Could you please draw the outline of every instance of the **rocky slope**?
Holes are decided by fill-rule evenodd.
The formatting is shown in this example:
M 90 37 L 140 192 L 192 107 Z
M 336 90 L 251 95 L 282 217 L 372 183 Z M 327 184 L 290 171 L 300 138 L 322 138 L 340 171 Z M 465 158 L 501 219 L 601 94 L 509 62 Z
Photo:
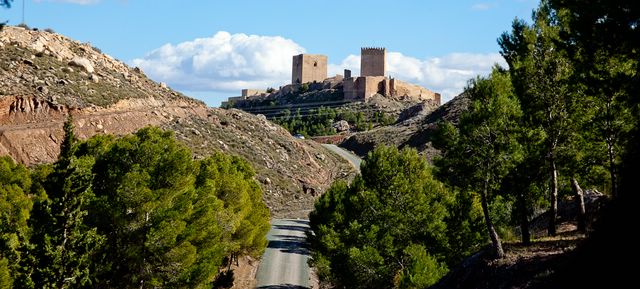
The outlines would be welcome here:
M 468 98 L 462 94 L 434 110 L 426 103 L 419 104 L 405 109 L 400 115 L 399 120 L 395 125 L 381 127 L 368 131 L 357 133 L 344 141 L 340 146 L 352 151 L 361 156 L 365 156 L 370 151 L 379 145 L 384 145 L 395 146 L 401 148 L 407 146 L 415 148 L 422 154 L 430 158 L 436 154 L 436 150 L 431 145 L 431 139 L 439 121 L 446 121 L 457 122 L 462 112 L 468 108 L 469 102 Z
M 349 177 L 353 172 L 348 163 L 312 142 L 293 139 L 287 131 L 261 118 L 236 110 L 225 110 L 207 107 L 201 102 L 187 97 L 161 84 L 149 80 L 139 68 L 131 68 L 88 44 L 77 42 L 60 35 L 43 31 L 32 31 L 14 27 L 5 27 L 0 33 L 0 155 L 9 155 L 16 160 L 27 165 L 52 162 L 57 156 L 62 138 L 62 124 L 69 114 L 74 116 L 77 133 L 82 139 L 102 133 L 124 135 L 150 125 L 158 126 L 175 131 L 177 138 L 192 148 L 196 157 L 204 157 L 215 149 L 242 156 L 252 163 L 265 192 L 264 197 L 274 217 L 304 217 L 312 207 L 313 200 L 337 178 Z

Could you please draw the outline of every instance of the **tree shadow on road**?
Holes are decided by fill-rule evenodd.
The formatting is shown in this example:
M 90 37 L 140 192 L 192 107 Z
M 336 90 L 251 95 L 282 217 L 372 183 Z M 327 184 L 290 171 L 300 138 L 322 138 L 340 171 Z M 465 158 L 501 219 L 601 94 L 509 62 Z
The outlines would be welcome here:
M 309 230 L 309 228 L 305 226 L 287 225 L 274 225 L 273 227 L 276 229 L 281 230 L 298 231 L 305 232 Z
M 309 289 L 309 287 L 307 287 L 296 285 L 287 284 L 283 284 L 281 285 L 272 285 L 257 287 L 257 289 Z
M 279 235 L 275 235 L 284 239 L 282 240 L 273 240 L 269 241 L 267 248 L 275 249 L 279 249 L 281 252 L 288 253 L 304 255 L 310 255 L 310 252 L 308 246 L 305 241 L 304 237 L 289 236 Z
M 310 222 L 309 220 L 291 220 L 291 222 L 292 222 L 303 225 L 308 226 L 309 226 Z

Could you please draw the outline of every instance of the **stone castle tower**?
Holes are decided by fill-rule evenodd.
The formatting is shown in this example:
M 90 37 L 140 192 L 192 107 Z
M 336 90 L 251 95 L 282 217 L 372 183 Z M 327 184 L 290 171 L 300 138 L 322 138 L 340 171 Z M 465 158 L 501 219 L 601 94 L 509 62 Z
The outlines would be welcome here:
M 360 76 L 386 76 L 386 48 L 368 48 L 364 47 L 366 48 L 361 48 L 361 69 Z
M 292 84 L 299 84 L 317 81 L 318 82 L 323 82 L 327 77 L 327 56 L 323 55 L 301 54 L 293 56 L 292 71 Z

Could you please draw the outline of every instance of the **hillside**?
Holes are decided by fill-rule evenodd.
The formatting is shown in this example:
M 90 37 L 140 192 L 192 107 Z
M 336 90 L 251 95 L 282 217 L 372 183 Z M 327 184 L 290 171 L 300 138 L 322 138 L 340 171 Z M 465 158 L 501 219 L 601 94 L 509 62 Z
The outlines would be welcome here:
M 123 135 L 151 125 L 173 130 L 178 138 L 191 148 L 198 158 L 207 155 L 215 149 L 242 156 L 251 162 L 256 170 L 264 192 L 264 197 L 274 217 L 303 217 L 312 206 L 314 198 L 326 189 L 333 180 L 349 176 L 353 171 L 345 161 L 312 142 L 293 139 L 287 131 L 259 117 L 236 110 L 209 108 L 201 102 L 185 96 L 160 83 L 152 82 L 139 68 L 131 68 L 88 44 L 75 41 L 58 34 L 6 26 L 0 33 L 0 155 L 9 155 L 16 160 L 27 165 L 53 162 L 57 156 L 62 136 L 62 124 L 69 114 L 73 115 L 78 136 L 84 138 L 103 133 Z
M 341 146 L 356 153 L 361 156 L 365 156 L 370 151 L 379 145 L 388 145 L 402 148 L 406 146 L 416 148 L 421 154 L 426 155 L 429 159 L 436 153 L 431 144 L 431 138 L 438 122 L 443 121 L 450 121 L 456 123 L 462 112 L 466 110 L 469 104 L 468 98 L 462 94 L 434 110 L 430 109 L 426 104 L 418 104 L 406 109 L 400 115 L 399 121 L 393 125 L 380 127 L 369 131 L 361 132 L 355 134 L 343 142 Z

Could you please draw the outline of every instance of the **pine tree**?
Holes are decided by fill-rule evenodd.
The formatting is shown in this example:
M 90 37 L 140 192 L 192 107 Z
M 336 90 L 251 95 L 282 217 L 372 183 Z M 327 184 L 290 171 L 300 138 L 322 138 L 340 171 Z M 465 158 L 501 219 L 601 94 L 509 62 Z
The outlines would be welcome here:
M 64 139 L 58 161 L 54 165 L 54 171 L 47 178 L 43 186 L 48 194 L 48 198 L 37 203 L 34 209 L 34 228 L 35 260 L 33 278 L 34 283 L 37 288 L 80 288 L 90 285 L 92 273 L 90 269 L 92 258 L 104 241 L 104 237 L 98 234 L 95 228 L 88 227 L 84 222 L 87 215 L 87 205 L 93 197 L 91 186 L 93 176 L 91 171 L 94 161 L 92 157 L 84 157 L 78 158 L 73 155 L 76 140 L 73 130 L 73 121 L 71 117 L 64 124 Z
M 543 145 L 545 154 L 546 166 L 549 178 L 549 199 L 550 203 L 548 231 L 550 235 L 556 235 L 556 226 L 559 179 L 559 171 L 564 164 L 561 160 L 578 126 L 575 117 L 581 115 L 576 113 L 576 95 L 570 85 L 570 77 L 572 73 L 572 67 L 565 51 L 558 46 L 559 38 L 559 28 L 556 24 L 557 16 L 549 6 L 548 1 L 543 0 L 534 14 L 534 23 L 530 26 L 519 20 L 514 20 L 511 33 L 504 33 L 499 40 L 503 55 L 508 63 L 512 81 L 523 112 L 526 118 L 522 123 L 530 130 L 541 130 L 544 135 Z
M 415 150 L 407 149 L 400 151 L 396 148 L 380 146 L 369 154 L 362 166 L 362 173 L 349 185 L 343 182 L 337 182 L 316 202 L 315 209 L 310 216 L 311 227 L 315 234 L 309 236 L 314 252 L 313 259 L 322 278 L 332 280 L 336 285 L 348 288 L 390 288 L 402 284 L 408 288 L 432 284 L 446 273 L 447 240 L 446 229 L 447 204 L 451 201 L 444 185 L 434 179 L 429 165 Z M 423 268 L 436 269 L 429 272 L 423 272 Z M 404 276 L 399 281 L 397 276 Z
M 439 139 L 435 144 L 442 152 L 442 158 L 436 161 L 436 165 L 441 168 L 439 175 L 449 183 L 462 189 L 478 192 L 480 196 L 486 227 L 493 246 L 495 256 L 499 258 L 504 256 L 501 242 L 494 225 L 489 210 L 489 198 L 498 193 L 503 179 L 522 159 L 522 146 L 517 142 L 518 120 L 521 116 L 520 108 L 514 95 L 510 80 L 509 75 L 495 68 L 489 78 L 479 78 L 472 80 L 466 91 L 469 95 L 472 102 L 469 111 L 462 115 L 459 125 L 455 127 L 448 122 L 441 125 Z

